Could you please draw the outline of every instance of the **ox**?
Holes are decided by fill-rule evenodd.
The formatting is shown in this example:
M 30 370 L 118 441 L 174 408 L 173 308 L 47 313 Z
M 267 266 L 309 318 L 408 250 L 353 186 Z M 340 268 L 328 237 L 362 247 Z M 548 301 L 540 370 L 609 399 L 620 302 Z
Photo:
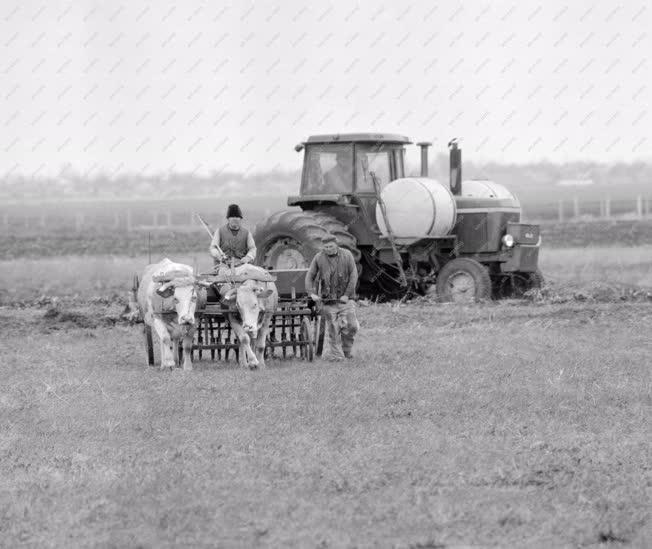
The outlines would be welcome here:
M 264 353 L 267 339 L 270 329 L 270 323 L 278 304 L 278 294 L 274 279 L 265 269 L 252 265 L 246 264 L 236 268 L 229 283 L 229 276 L 225 270 L 220 269 L 219 278 L 225 281 L 219 288 L 222 303 L 228 307 L 227 318 L 238 339 L 239 345 L 239 362 L 242 367 L 253 369 L 257 367 L 265 368 Z M 255 342 L 255 353 L 251 346 L 251 341 Z
M 183 370 L 192 370 L 191 352 L 195 328 L 195 312 L 197 304 L 199 286 L 208 286 L 209 283 L 196 279 L 190 266 L 173 262 L 166 258 L 159 263 L 148 265 L 145 269 L 138 288 L 138 308 L 143 321 L 155 331 L 160 341 L 161 349 L 161 369 L 175 367 L 175 351 L 178 347 L 179 341 L 182 340 L 183 350 Z

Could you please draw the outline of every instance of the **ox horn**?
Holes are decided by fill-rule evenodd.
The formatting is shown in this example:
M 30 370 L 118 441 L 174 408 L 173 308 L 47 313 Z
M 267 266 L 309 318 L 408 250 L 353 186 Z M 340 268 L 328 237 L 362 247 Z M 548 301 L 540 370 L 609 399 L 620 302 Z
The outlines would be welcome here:
M 160 287 L 156 289 L 156 293 L 162 297 L 165 297 L 169 290 L 173 285 L 172 281 L 168 281 L 168 282 L 163 283 Z

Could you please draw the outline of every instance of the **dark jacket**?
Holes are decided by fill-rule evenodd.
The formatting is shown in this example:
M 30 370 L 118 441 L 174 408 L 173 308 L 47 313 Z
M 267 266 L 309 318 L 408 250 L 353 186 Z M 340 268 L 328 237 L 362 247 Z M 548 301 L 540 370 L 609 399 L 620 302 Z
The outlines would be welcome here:
M 339 247 L 336 255 L 330 256 L 320 251 L 313 259 L 306 275 L 305 284 L 308 293 L 317 293 L 316 289 L 321 282 L 321 296 L 325 301 L 335 301 L 345 295 L 350 298 L 354 298 L 358 277 L 357 268 L 352 254 L 349 250 Z
M 231 230 L 227 224 L 219 228 L 219 246 L 228 258 L 242 259 L 248 252 L 248 238 L 249 232 L 246 228 L 242 227 L 237 231 Z

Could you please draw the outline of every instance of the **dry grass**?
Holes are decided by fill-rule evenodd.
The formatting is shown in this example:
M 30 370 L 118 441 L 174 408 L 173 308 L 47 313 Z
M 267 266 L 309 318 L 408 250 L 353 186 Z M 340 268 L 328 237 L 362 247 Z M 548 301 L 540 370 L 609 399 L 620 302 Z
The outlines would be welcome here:
M 0 303 L 10 303 L 20 300 L 34 299 L 42 295 L 69 296 L 77 296 L 84 298 L 99 296 L 118 296 L 123 297 L 131 286 L 134 273 L 140 275 L 148 261 L 148 255 L 135 257 L 119 256 L 73 256 L 36 259 L 24 258 L 0 261 L 0 271 L 3 275 L 0 290 Z M 169 255 L 172 260 L 195 266 L 200 270 L 209 269 L 212 265 L 212 260 L 207 254 L 185 255 Z M 162 257 L 152 256 L 152 261 L 159 261 Z
M 541 253 L 541 267 L 547 279 L 560 285 L 569 284 L 578 285 L 597 282 L 611 284 L 628 285 L 652 289 L 652 246 L 630 247 L 613 247 L 562 248 L 556 249 L 542 248 Z
M 341 364 L 272 361 L 268 372 L 243 372 L 231 364 L 200 363 L 193 373 L 146 370 L 139 326 L 112 325 L 121 308 L 89 305 L 45 318 L 43 309 L 0 309 L 0 376 L 0 546 L 203 547 L 441 547 L 448 546 L 507 547 L 646 546 L 650 537 L 650 371 L 652 307 L 649 303 L 586 303 L 512 302 L 463 307 L 416 303 L 401 306 L 379 305 L 359 309 L 362 328 L 355 361 Z M 133 272 L 141 271 L 147 257 L 74 257 L 0 262 L 5 300 L 30 299 L 42 294 L 93 296 L 124 296 Z M 555 288 L 585 288 L 597 284 L 652 288 L 652 248 L 543 249 L 542 267 Z M 200 270 L 209 266 L 208 257 L 198 256 Z M 192 264 L 194 257 L 171 257 Z
M 199 547 L 445 547 L 540 547 L 613 546 L 629 542 L 644 548 L 650 500 L 650 333 L 652 308 L 647 304 L 520 305 L 506 303 L 469 307 L 417 305 L 360 308 L 361 329 L 356 360 L 342 364 L 273 361 L 266 372 L 246 372 L 229 365 L 202 363 L 191 373 L 145 370 L 139 327 L 61 329 L 42 318 L 43 311 L 3 311 L 2 364 L 0 459 L 0 538 L 6 546 Z
M 42 295 L 77 296 L 84 298 L 99 296 L 124 296 L 134 273 L 140 273 L 148 260 L 147 256 L 128 257 L 120 256 L 70 256 L 38 259 L 23 258 L 1 261 L 2 283 L 0 287 L 0 304 L 35 299 Z M 652 289 L 652 246 L 647 247 L 625 248 L 614 247 L 559 249 L 543 248 L 541 254 L 541 265 L 547 280 L 556 286 L 580 288 L 597 283 L 618 286 L 634 286 Z M 212 265 L 207 253 L 187 255 L 170 255 L 171 259 L 196 266 L 201 270 L 206 270 Z M 162 257 L 152 256 L 155 261 Z

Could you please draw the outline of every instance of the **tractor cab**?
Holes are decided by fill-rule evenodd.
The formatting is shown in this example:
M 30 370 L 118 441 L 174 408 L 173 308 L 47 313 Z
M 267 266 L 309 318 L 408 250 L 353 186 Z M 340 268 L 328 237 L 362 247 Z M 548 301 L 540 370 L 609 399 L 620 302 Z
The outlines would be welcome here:
M 373 171 L 382 187 L 393 180 L 404 177 L 404 145 L 411 143 L 407 137 L 396 135 L 370 134 L 340 134 L 311 136 L 307 141 L 295 146 L 297 152 L 305 150 L 301 185 L 300 190 L 300 197 L 293 197 L 293 205 L 307 202 L 326 201 L 333 195 L 345 195 L 374 194 L 373 184 L 368 173 Z
M 295 147 L 296 152 L 305 151 L 299 196 L 290 196 L 287 204 L 291 206 L 299 206 L 304 210 L 317 210 L 328 214 L 350 227 L 360 244 L 371 244 L 378 239 L 380 232 L 375 217 L 377 197 L 373 181 L 369 173 L 373 172 L 381 189 L 390 182 L 404 177 L 405 145 L 412 143 L 406 136 L 388 134 L 361 133 L 357 134 L 333 134 L 312 136 Z

